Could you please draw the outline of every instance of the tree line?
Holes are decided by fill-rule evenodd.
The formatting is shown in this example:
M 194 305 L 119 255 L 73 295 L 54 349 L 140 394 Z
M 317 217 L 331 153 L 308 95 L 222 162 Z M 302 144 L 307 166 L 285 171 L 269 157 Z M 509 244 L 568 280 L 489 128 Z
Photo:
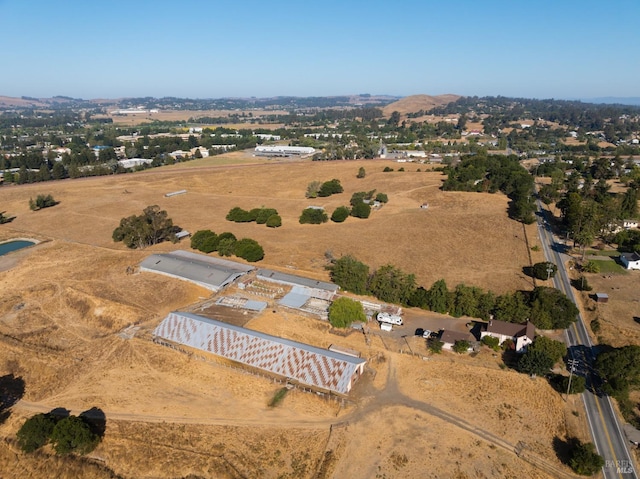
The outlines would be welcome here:
M 369 294 L 385 302 L 421 308 L 444 314 L 449 314 L 455 317 L 468 316 L 482 319 L 486 321 L 492 318 L 509 322 L 520 323 L 530 320 L 538 329 L 564 329 L 577 319 L 578 309 L 564 294 L 554 288 L 538 287 L 531 291 L 518 291 L 497 295 L 490 291 L 485 291 L 477 287 L 460 284 L 450 291 L 444 279 L 438 280 L 428 289 L 422 286 L 418 286 L 414 275 L 406 273 L 392 265 L 385 265 L 371 272 L 369 266 L 348 255 L 333 261 L 328 267 L 332 281 L 343 289 L 361 295 Z

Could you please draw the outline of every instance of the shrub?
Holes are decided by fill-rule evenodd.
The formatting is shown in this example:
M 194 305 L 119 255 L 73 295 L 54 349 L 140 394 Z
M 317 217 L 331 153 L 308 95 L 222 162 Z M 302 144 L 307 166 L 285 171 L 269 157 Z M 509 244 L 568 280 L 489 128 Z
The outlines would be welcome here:
M 354 322 L 366 322 L 366 316 L 361 302 L 345 297 L 341 297 L 332 302 L 329 308 L 329 321 L 331 325 L 337 328 L 345 328 Z
M 394 171 L 393 169 L 387 166 L 387 168 L 386 166 L 383 170 L 383 172 L 390 172 Z
M 275 215 L 278 215 L 278 211 L 276 209 L 270 208 L 263 208 L 259 209 L 256 215 L 255 220 L 257 224 L 266 224 L 269 218 Z
M 482 343 L 495 351 L 497 351 L 500 349 L 499 338 L 494 337 L 490 336 L 484 336 L 481 341 Z
M 470 347 L 470 345 L 469 341 L 463 340 L 456 340 L 452 348 L 454 352 L 461 354 L 466 353 Z
M 364 167 L 360 167 L 358 172 L 357 177 L 359 179 L 365 178 L 366 174 L 365 168 Z
M 430 340 L 428 344 L 429 349 L 434 353 L 441 353 L 444 344 L 442 341 L 436 340 Z
M 299 224 L 319 224 L 324 223 L 328 221 L 328 217 L 325 211 L 321 209 L 315 208 L 306 208 L 302 213 L 299 219 Z
M 235 207 L 230 210 L 226 216 L 226 220 L 236 222 L 250 222 L 255 220 L 251 213 L 239 207 Z
M 47 195 L 38 195 L 35 201 L 31 198 L 29 201 L 29 205 L 31 210 L 35 211 L 39 210 L 43 208 L 51 207 L 56 205 L 60 202 L 55 201 L 51 194 Z
M 228 237 L 223 239 L 219 239 L 217 251 L 220 256 L 232 256 L 235 252 L 235 246 L 236 240 Z
M 537 279 L 542 280 L 546 280 L 552 278 L 556 275 L 557 271 L 557 267 L 555 264 L 548 262 L 540 262 L 533 265 L 532 270 L 533 276 Z
M 264 257 L 264 251 L 262 247 L 254 239 L 244 238 L 234 243 L 234 251 L 235 255 L 248 261 L 249 262 L 254 262 L 262 260 Z
M 599 318 L 596 318 L 590 322 L 590 326 L 592 330 L 593 333 L 596 334 L 600 332 L 601 328 L 601 323 Z
M 388 202 L 388 198 L 387 194 L 383 193 L 378 193 L 375 198 L 375 200 L 381 203 L 386 203 Z
M 267 227 L 274 228 L 280 227 L 282 225 L 282 221 L 281 217 L 277 214 L 273 214 L 267 219 L 266 224 Z
M 404 172 L 405 171 L 404 167 L 402 167 L 397 170 L 400 172 Z
M 270 407 L 274 407 L 278 405 L 283 400 L 289 390 L 285 387 L 283 387 L 276 392 L 274 396 L 271 400 L 268 405 Z
M 344 206 L 339 206 L 341 207 L 336 208 L 331 216 L 331 221 L 339 223 L 344 222 L 349 215 L 350 214 L 350 210 L 348 207 Z

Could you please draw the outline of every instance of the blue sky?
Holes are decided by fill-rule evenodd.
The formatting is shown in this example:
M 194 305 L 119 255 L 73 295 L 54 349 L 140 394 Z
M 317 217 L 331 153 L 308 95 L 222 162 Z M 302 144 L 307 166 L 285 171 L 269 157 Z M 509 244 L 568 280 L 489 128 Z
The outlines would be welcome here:
M 343 1 L 163 0 L 0 0 L 0 95 L 46 97 L 58 95 L 86 98 L 107 98 L 139 96 L 207 98 L 290 95 L 299 96 L 322 96 L 361 93 L 399 95 L 426 94 L 495 95 L 536 98 L 640 97 L 640 60 L 639 0 L 447 0 Z

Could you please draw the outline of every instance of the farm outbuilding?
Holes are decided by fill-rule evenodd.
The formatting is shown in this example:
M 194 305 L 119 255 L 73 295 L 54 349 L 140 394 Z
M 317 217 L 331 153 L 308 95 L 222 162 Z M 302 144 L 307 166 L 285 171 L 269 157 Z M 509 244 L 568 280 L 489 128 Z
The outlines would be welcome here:
M 170 253 L 154 254 L 143 260 L 140 265 L 140 271 L 152 272 L 191 282 L 215 292 L 219 291 L 239 277 L 255 269 L 254 267 L 240 263 L 185 251 L 179 250 Z
M 609 298 L 608 294 L 604 293 L 596 293 L 595 296 L 596 302 L 601 303 L 607 303 L 609 299 Z
M 355 382 L 364 371 L 366 360 L 348 355 L 281 338 L 188 313 L 180 312 L 171 312 L 154 330 L 154 340 L 162 342 L 167 341 L 174 344 L 183 345 L 210 353 L 265 372 L 284 379 L 321 391 L 347 395 Z

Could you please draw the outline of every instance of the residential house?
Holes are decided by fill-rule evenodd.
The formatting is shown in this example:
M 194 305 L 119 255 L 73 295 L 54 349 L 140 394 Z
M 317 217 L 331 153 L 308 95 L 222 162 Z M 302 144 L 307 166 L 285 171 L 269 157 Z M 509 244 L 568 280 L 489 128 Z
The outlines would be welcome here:
M 631 269 L 640 270 L 640 255 L 637 251 L 632 253 L 623 253 L 620 255 L 620 259 L 623 264 L 627 269 Z
M 499 339 L 499 344 L 503 344 L 508 339 L 513 340 L 515 352 L 524 353 L 527 346 L 533 342 L 535 335 L 535 326 L 529 321 L 523 324 L 512 323 L 496 320 L 490 320 L 486 326 L 485 330 L 481 331 L 481 339 L 486 336 L 494 337 Z
M 443 344 L 442 349 L 452 351 L 454 344 L 458 341 L 467 341 L 471 343 L 475 341 L 475 339 L 469 332 L 465 333 L 448 330 L 443 330 L 440 336 L 440 340 Z M 469 351 L 473 350 L 470 346 Z

